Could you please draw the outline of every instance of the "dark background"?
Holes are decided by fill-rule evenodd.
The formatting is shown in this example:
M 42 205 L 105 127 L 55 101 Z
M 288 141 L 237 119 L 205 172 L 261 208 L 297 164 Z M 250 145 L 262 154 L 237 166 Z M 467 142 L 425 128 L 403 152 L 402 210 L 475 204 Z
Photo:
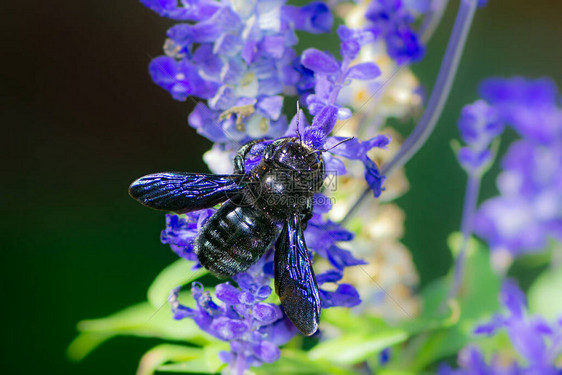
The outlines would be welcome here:
M 166 29 L 172 24 L 132 0 L 108 1 L 2 2 L 2 82 L 1 138 L 2 256 L 3 367 L 6 373 L 91 374 L 133 374 L 141 355 L 158 341 L 123 337 L 110 341 L 78 365 L 66 361 L 64 350 L 75 335 L 75 323 L 82 319 L 103 316 L 144 299 L 147 287 L 160 270 L 176 258 L 158 239 L 164 223 L 164 215 L 143 208 L 127 196 L 127 186 L 136 177 L 159 170 L 205 171 L 201 156 L 211 145 L 185 123 L 191 102 L 179 103 L 151 82 L 146 69 L 151 56 L 160 54 Z M 462 105 L 476 99 L 477 82 L 490 75 L 550 76 L 561 85 L 562 2 L 515 0 L 491 0 L 487 8 L 479 9 L 448 104 L 436 132 L 407 168 L 412 188 L 399 202 L 407 214 L 405 242 L 413 253 L 423 284 L 446 272 L 451 260 L 445 245 L 445 236 L 459 226 L 465 179 L 451 153 L 448 142 L 457 135 L 455 123 Z M 457 4 L 453 2 L 428 49 L 428 56 L 413 68 L 429 90 L 436 75 Z M 482 196 L 487 198 L 495 193 L 493 177 L 485 180 Z

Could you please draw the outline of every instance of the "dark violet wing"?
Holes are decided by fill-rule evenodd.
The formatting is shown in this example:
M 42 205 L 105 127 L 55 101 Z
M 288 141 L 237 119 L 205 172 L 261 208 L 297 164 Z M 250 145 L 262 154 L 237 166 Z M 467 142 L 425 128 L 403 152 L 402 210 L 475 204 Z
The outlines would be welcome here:
M 314 334 L 318 328 L 320 315 L 320 301 L 318 288 L 305 241 L 299 217 L 295 215 L 286 222 L 276 244 L 275 253 L 275 288 L 287 316 L 299 330 L 303 334 L 308 336 Z
M 220 175 L 180 172 L 164 172 L 144 176 L 134 181 L 129 188 L 129 194 L 142 204 L 151 208 L 182 213 L 189 212 L 211 207 L 226 200 L 243 189 L 241 182 L 243 175 Z

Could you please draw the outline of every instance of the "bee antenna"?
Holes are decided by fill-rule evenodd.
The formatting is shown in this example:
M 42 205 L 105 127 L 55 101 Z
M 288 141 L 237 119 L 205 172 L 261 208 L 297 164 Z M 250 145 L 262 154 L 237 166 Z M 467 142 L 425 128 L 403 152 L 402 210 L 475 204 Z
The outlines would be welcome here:
M 315 153 L 321 153 L 327 151 L 324 149 L 318 149 L 320 150 L 316 150 L 309 152 L 311 153 L 306 154 L 308 155 L 306 156 L 311 155 Z
M 300 105 L 298 99 L 296 104 L 297 106 L 297 110 L 296 117 L 297 115 L 296 122 L 296 132 L 300 143 L 302 144 L 302 138 L 299 129 L 300 111 Z
M 349 137 L 337 143 L 328 149 L 324 149 L 321 151 L 325 152 L 335 148 L 340 145 L 349 141 L 350 141 L 354 139 L 354 137 Z

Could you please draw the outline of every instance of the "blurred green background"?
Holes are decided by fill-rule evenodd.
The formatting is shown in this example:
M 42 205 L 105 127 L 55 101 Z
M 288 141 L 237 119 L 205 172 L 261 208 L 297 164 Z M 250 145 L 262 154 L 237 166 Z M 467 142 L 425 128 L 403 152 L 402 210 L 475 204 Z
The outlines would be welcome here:
M 168 247 L 160 244 L 159 235 L 164 223 L 164 214 L 145 209 L 128 197 L 126 188 L 132 180 L 144 174 L 162 170 L 205 171 L 201 156 L 211 145 L 187 125 L 186 118 L 192 103 L 179 103 L 151 82 L 146 69 L 151 57 L 160 54 L 167 27 L 174 23 L 159 17 L 133 0 L 110 1 L 2 2 L 2 90 L 2 182 L 0 186 L 2 201 L 3 328 L 2 351 L 4 373 L 16 374 L 43 373 L 54 374 L 133 374 L 141 355 L 157 341 L 122 337 L 108 342 L 78 365 L 65 359 L 65 348 L 76 334 L 75 325 L 80 319 L 101 317 L 144 299 L 147 287 L 158 272 L 176 258 Z M 553 1 L 491 0 L 488 6 L 478 11 L 449 102 L 435 134 L 407 168 L 412 190 L 398 202 L 407 213 L 405 244 L 411 249 L 423 284 L 445 273 L 451 261 L 445 242 L 447 234 L 459 227 L 465 179 L 450 150 L 449 141 L 457 135 L 455 124 L 462 105 L 475 100 L 478 81 L 492 75 L 550 76 L 561 85 L 562 3 Z M 453 1 L 428 48 L 427 58 L 413 68 L 429 91 L 436 75 L 458 2 Z M 482 197 L 495 195 L 494 178 L 485 179 Z

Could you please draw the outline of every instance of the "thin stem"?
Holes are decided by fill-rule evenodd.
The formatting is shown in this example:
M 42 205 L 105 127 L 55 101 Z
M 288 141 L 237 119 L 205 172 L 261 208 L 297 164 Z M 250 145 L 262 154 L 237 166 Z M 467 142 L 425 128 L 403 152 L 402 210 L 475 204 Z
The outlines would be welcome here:
M 462 283 L 464 271 L 464 264 L 466 256 L 466 249 L 471 236 L 472 235 L 474 214 L 475 214 L 480 187 L 481 174 L 469 173 L 466 190 L 461 223 L 462 242 L 455 262 L 454 277 L 453 285 L 449 293 L 449 298 L 454 298 L 458 293 Z
M 427 140 L 433 131 L 442 113 L 445 104 L 450 92 L 453 81 L 456 75 L 459 63 L 472 22 L 477 5 L 477 0 L 461 0 L 454 27 L 450 37 L 437 79 L 426 109 L 420 121 L 414 130 L 402 145 L 399 151 L 392 160 L 382 167 L 382 174 L 388 176 L 401 167 L 416 153 Z M 371 195 L 368 187 L 362 194 L 349 211 L 342 221 L 342 225 L 346 223 L 365 199 Z
M 430 6 L 431 8 L 430 13 L 425 19 L 419 30 L 420 38 L 424 44 L 427 44 L 433 35 L 442 18 L 448 3 L 448 0 L 433 0 Z

